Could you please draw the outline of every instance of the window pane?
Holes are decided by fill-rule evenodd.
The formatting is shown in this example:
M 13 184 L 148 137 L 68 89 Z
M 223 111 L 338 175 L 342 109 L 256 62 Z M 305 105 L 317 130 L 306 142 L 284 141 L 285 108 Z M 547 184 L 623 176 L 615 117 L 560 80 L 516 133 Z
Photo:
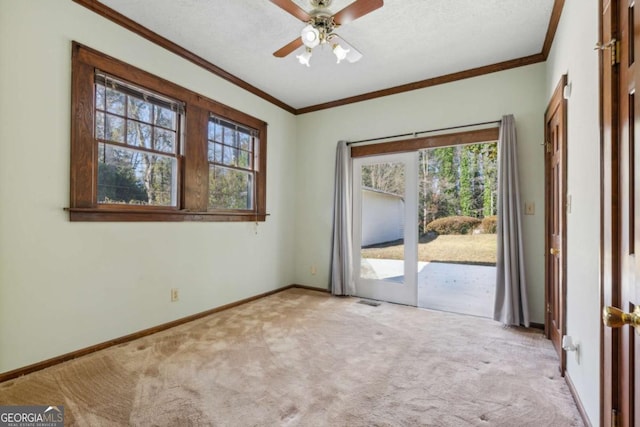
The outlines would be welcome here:
M 208 145 L 208 160 L 212 162 L 216 162 L 220 163 L 222 159 L 222 152 L 223 150 L 222 145 L 215 143 L 209 142 Z
M 123 118 L 118 117 L 107 114 L 106 117 L 106 124 L 105 128 L 106 130 L 105 139 L 116 142 L 125 143 L 125 122 Z
M 125 111 L 125 95 L 117 91 L 107 87 L 106 92 L 106 103 L 107 111 L 116 114 L 120 115 L 124 115 Z
M 234 165 L 234 149 L 226 146 L 224 148 L 223 154 L 223 158 L 222 163 L 226 165 Z
M 251 144 L 251 136 L 245 133 L 240 133 L 238 134 L 239 138 L 239 148 L 243 149 L 244 150 L 250 151 L 251 149 L 250 142 Z
M 208 139 L 212 141 L 216 140 L 216 129 L 218 125 L 214 122 L 213 121 L 209 121 L 208 124 Z
M 252 145 L 251 155 L 252 159 L 251 158 L 252 168 L 253 170 L 258 171 L 260 167 L 259 161 L 260 157 L 260 142 L 258 138 L 253 138 Z
M 150 156 L 150 175 L 149 180 L 152 191 L 150 197 L 150 204 L 165 206 L 176 206 L 176 185 L 174 180 L 176 176 L 177 162 L 175 158 L 164 156 Z
M 176 127 L 175 125 L 176 113 L 168 109 L 159 106 L 155 106 L 156 118 L 155 123 L 157 126 L 161 126 L 170 129 L 175 129 Z
M 224 128 L 224 144 L 227 145 L 232 146 L 236 146 L 236 132 L 232 129 L 225 127 Z
M 129 145 L 143 147 L 148 148 L 152 148 L 151 143 L 151 139 L 152 127 L 153 126 L 132 121 L 128 121 L 127 132 L 127 144 Z
M 103 85 L 97 84 L 95 85 L 96 89 L 96 96 L 95 100 L 97 109 L 104 110 L 105 108 L 105 88 Z
M 218 142 L 222 143 L 223 141 L 223 135 L 224 127 L 218 124 L 216 124 L 215 127 L 215 131 L 214 138 L 216 142 Z
M 96 133 L 95 137 L 99 139 L 104 139 L 105 137 L 105 118 L 104 113 L 96 112 Z
M 153 106 L 149 103 L 139 99 L 129 96 L 128 99 L 128 117 L 137 120 L 142 121 L 146 123 L 152 123 L 151 117 L 152 117 Z
M 175 206 L 176 194 L 176 159 L 168 156 L 156 155 L 130 149 L 117 147 L 101 143 L 97 145 L 99 149 L 98 186 L 98 203 L 170 206 Z
M 165 152 L 170 153 L 175 152 L 175 139 L 176 135 L 175 132 L 158 128 L 157 127 L 154 139 L 154 149 Z
M 208 151 L 207 154 L 207 158 L 210 162 L 214 161 L 214 158 L 215 144 L 211 142 L 208 142 L 207 147 Z
M 222 162 L 222 158 L 223 146 L 220 144 L 215 144 L 214 151 L 214 161 L 220 163 Z
M 239 156 L 239 150 L 235 149 L 231 149 L 231 156 L 232 156 L 230 165 L 234 166 L 238 166 Z
M 246 151 L 240 150 L 238 151 L 238 155 L 239 153 L 237 166 L 244 168 L 250 169 L 251 168 L 250 161 L 250 153 Z
M 232 209 L 249 210 L 253 208 L 253 186 L 251 173 L 211 165 L 210 167 L 209 180 L 209 209 Z

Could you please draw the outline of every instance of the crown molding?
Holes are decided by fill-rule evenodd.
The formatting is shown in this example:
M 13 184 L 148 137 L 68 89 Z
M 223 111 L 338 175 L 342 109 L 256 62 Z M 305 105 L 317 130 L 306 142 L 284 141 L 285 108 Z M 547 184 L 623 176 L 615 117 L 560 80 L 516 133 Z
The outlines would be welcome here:
M 297 109 L 274 97 L 177 44 L 110 8 L 97 0 L 71 0 L 76 3 L 131 31 L 136 34 L 201 67 L 215 75 L 295 115 L 303 114 L 350 104 L 452 82 L 546 61 L 552 45 L 560 19 L 565 0 L 555 0 L 543 47 L 540 53 L 532 55 L 427 79 L 393 87 Z
M 77 3 L 123 27 L 161 47 L 193 63 L 243 89 L 291 113 L 296 114 L 296 109 L 267 93 L 261 90 L 188 50 L 112 9 L 96 0 L 71 0 Z

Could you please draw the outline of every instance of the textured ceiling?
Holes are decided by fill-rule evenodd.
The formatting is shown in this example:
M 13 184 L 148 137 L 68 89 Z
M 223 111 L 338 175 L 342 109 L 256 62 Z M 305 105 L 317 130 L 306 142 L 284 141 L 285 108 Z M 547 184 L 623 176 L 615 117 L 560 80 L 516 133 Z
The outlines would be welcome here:
M 104 4 L 283 102 L 297 109 L 518 58 L 539 54 L 542 50 L 553 6 L 554 0 L 385 0 L 383 7 L 339 28 L 336 32 L 365 55 L 359 62 L 337 64 L 329 47 L 314 49 L 310 69 L 299 64 L 295 57 L 299 50 L 281 60 L 271 54 L 298 36 L 304 24 L 267 0 L 99 0 Z M 330 11 L 337 12 L 353 0 L 334 0 Z M 308 12 L 311 8 L 308 0 L 293 1 Z

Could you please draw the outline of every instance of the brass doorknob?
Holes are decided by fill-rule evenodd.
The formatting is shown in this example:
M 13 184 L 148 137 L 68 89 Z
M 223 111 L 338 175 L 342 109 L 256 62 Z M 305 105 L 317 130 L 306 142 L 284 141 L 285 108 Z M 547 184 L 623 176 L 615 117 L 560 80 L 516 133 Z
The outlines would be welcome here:
M 559 250 L 561 249 L 550 248 L 550 254 L 553 255 L 559 255 L 561 251 Z
M 632 313 L 627 313 L 615 307 L 607 306 L 603 308 L 602 318 L 605 326 L 613 328 L 617 328 L 627 324 L 635 328 L 638 333 L 640 333 L 640 306 L 636 306 Z

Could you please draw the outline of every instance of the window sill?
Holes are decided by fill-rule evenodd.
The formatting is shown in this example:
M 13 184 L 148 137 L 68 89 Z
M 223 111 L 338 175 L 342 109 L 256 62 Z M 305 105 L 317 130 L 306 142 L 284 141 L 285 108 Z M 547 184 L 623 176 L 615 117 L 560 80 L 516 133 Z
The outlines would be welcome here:
M 263 213 L 245 212 L 194 212 L 179 210 L 149 210 L 143 211 L 89 208 L 65 208 L 69 213 L 69 217 L 70 221 L 85 222 L 265 222 L 267 214 Z

